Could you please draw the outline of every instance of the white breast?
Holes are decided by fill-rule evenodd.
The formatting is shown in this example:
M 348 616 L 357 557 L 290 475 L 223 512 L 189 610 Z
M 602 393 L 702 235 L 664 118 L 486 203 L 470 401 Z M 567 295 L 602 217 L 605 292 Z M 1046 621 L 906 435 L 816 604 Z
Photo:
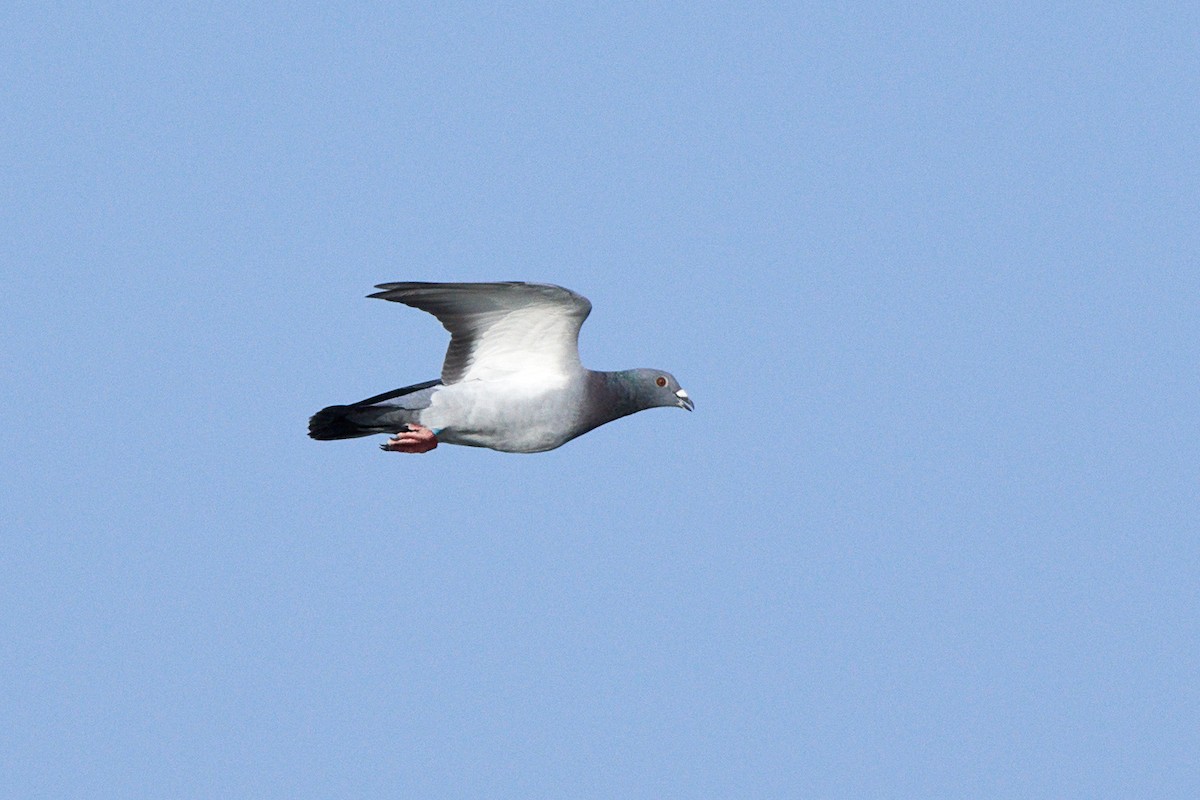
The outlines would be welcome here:
M 467 381 L 443 387 L 434 395 L 432 404 L 421 412 L 419 423 L 437 431 L 441 442 L 489 448 L 509 452 L 539 452 L 557 447 L 580 433 L 578 415 L 571 410 L 580 408 L 580 385 L 542 375 L 532 379 L 527 375 L 496 381 Z

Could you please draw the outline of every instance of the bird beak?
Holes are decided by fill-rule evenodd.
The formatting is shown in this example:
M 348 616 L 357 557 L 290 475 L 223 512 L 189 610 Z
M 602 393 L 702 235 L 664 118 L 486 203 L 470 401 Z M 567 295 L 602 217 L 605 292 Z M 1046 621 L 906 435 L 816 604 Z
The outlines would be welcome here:
M 694 403 L 685 390 L 681 388 L 675 393 L 679 401 L 678 406 L 692 412 L 694 408 Z

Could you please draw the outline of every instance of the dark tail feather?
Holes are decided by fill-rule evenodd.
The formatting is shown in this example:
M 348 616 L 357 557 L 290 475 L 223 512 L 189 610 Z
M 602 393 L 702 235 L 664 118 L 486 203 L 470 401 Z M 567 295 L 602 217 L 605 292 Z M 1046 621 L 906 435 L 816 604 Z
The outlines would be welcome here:
M 334 440 L 361 437 L 372 435 L 379 432 L 369 426 L 362 425 L 352 420 L 348 414 L 354 410 L 352 406 L 336 405 L 320 410 L 310 418 L 308 435 L 312 438 L 318 440 Z
M 371 397 L 354 403 L 353 406 L 357 407 L 368 406 L 411 394 L 426 389 L 439 385 L 443 382 L 439 379 L 436 379 L 404 387 Z
M 409 405 L 376 405 L 383 401 L 412 395 L 441 384 L 441 380 L 433 380 L 388 392 L 348 405 L 337 405 L 326 407 L 312 416 L 309 421 L 309 437 L 319 440 L 332 440 L 353 438 L 385 433 L 393 433 L 405 429 L 406 423 L 413 421 L 418 410 L 429 405 L 428 400 L 419 395 L 406 401 Z

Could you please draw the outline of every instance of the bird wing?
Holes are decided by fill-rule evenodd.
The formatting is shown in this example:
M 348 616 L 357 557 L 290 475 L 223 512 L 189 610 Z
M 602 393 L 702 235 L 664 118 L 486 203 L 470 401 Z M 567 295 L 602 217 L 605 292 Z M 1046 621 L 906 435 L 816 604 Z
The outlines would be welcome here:
M 451 341 L 444 361 L 441 380 L 447 385 L 473 379 L 489 380 L 520 373 L 544 373 L 549 377 L 561 377 L 582 369 L 578 349 L 578 333 L 592 306 L 585 297 L 558 286 L 517 282 L 493 283 L 437 283 L 407 282 L 378 284 L 380 291 L 368 296 L 404 304 L 433 314 L 451 334 Z

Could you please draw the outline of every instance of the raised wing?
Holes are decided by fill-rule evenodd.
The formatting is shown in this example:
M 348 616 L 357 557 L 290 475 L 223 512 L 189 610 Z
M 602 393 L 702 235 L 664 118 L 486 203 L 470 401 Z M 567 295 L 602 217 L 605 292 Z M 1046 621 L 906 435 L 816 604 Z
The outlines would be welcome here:
M 476 379 L 491 379 L 524 372 L 545 372 L 548 377 L 563 376 L 581 369 L 578 347 L 578 333 L 591 308 L 590 302 L 582 296 L 559 286 L 516 282 L 494 283 L 432 283 L 411 282 L 382 284 L 375 287 L 383 290 L 368 296 L 401 303 L 433 314 L 452 335 L 442 370 L 442 381 L 447 384 Z

